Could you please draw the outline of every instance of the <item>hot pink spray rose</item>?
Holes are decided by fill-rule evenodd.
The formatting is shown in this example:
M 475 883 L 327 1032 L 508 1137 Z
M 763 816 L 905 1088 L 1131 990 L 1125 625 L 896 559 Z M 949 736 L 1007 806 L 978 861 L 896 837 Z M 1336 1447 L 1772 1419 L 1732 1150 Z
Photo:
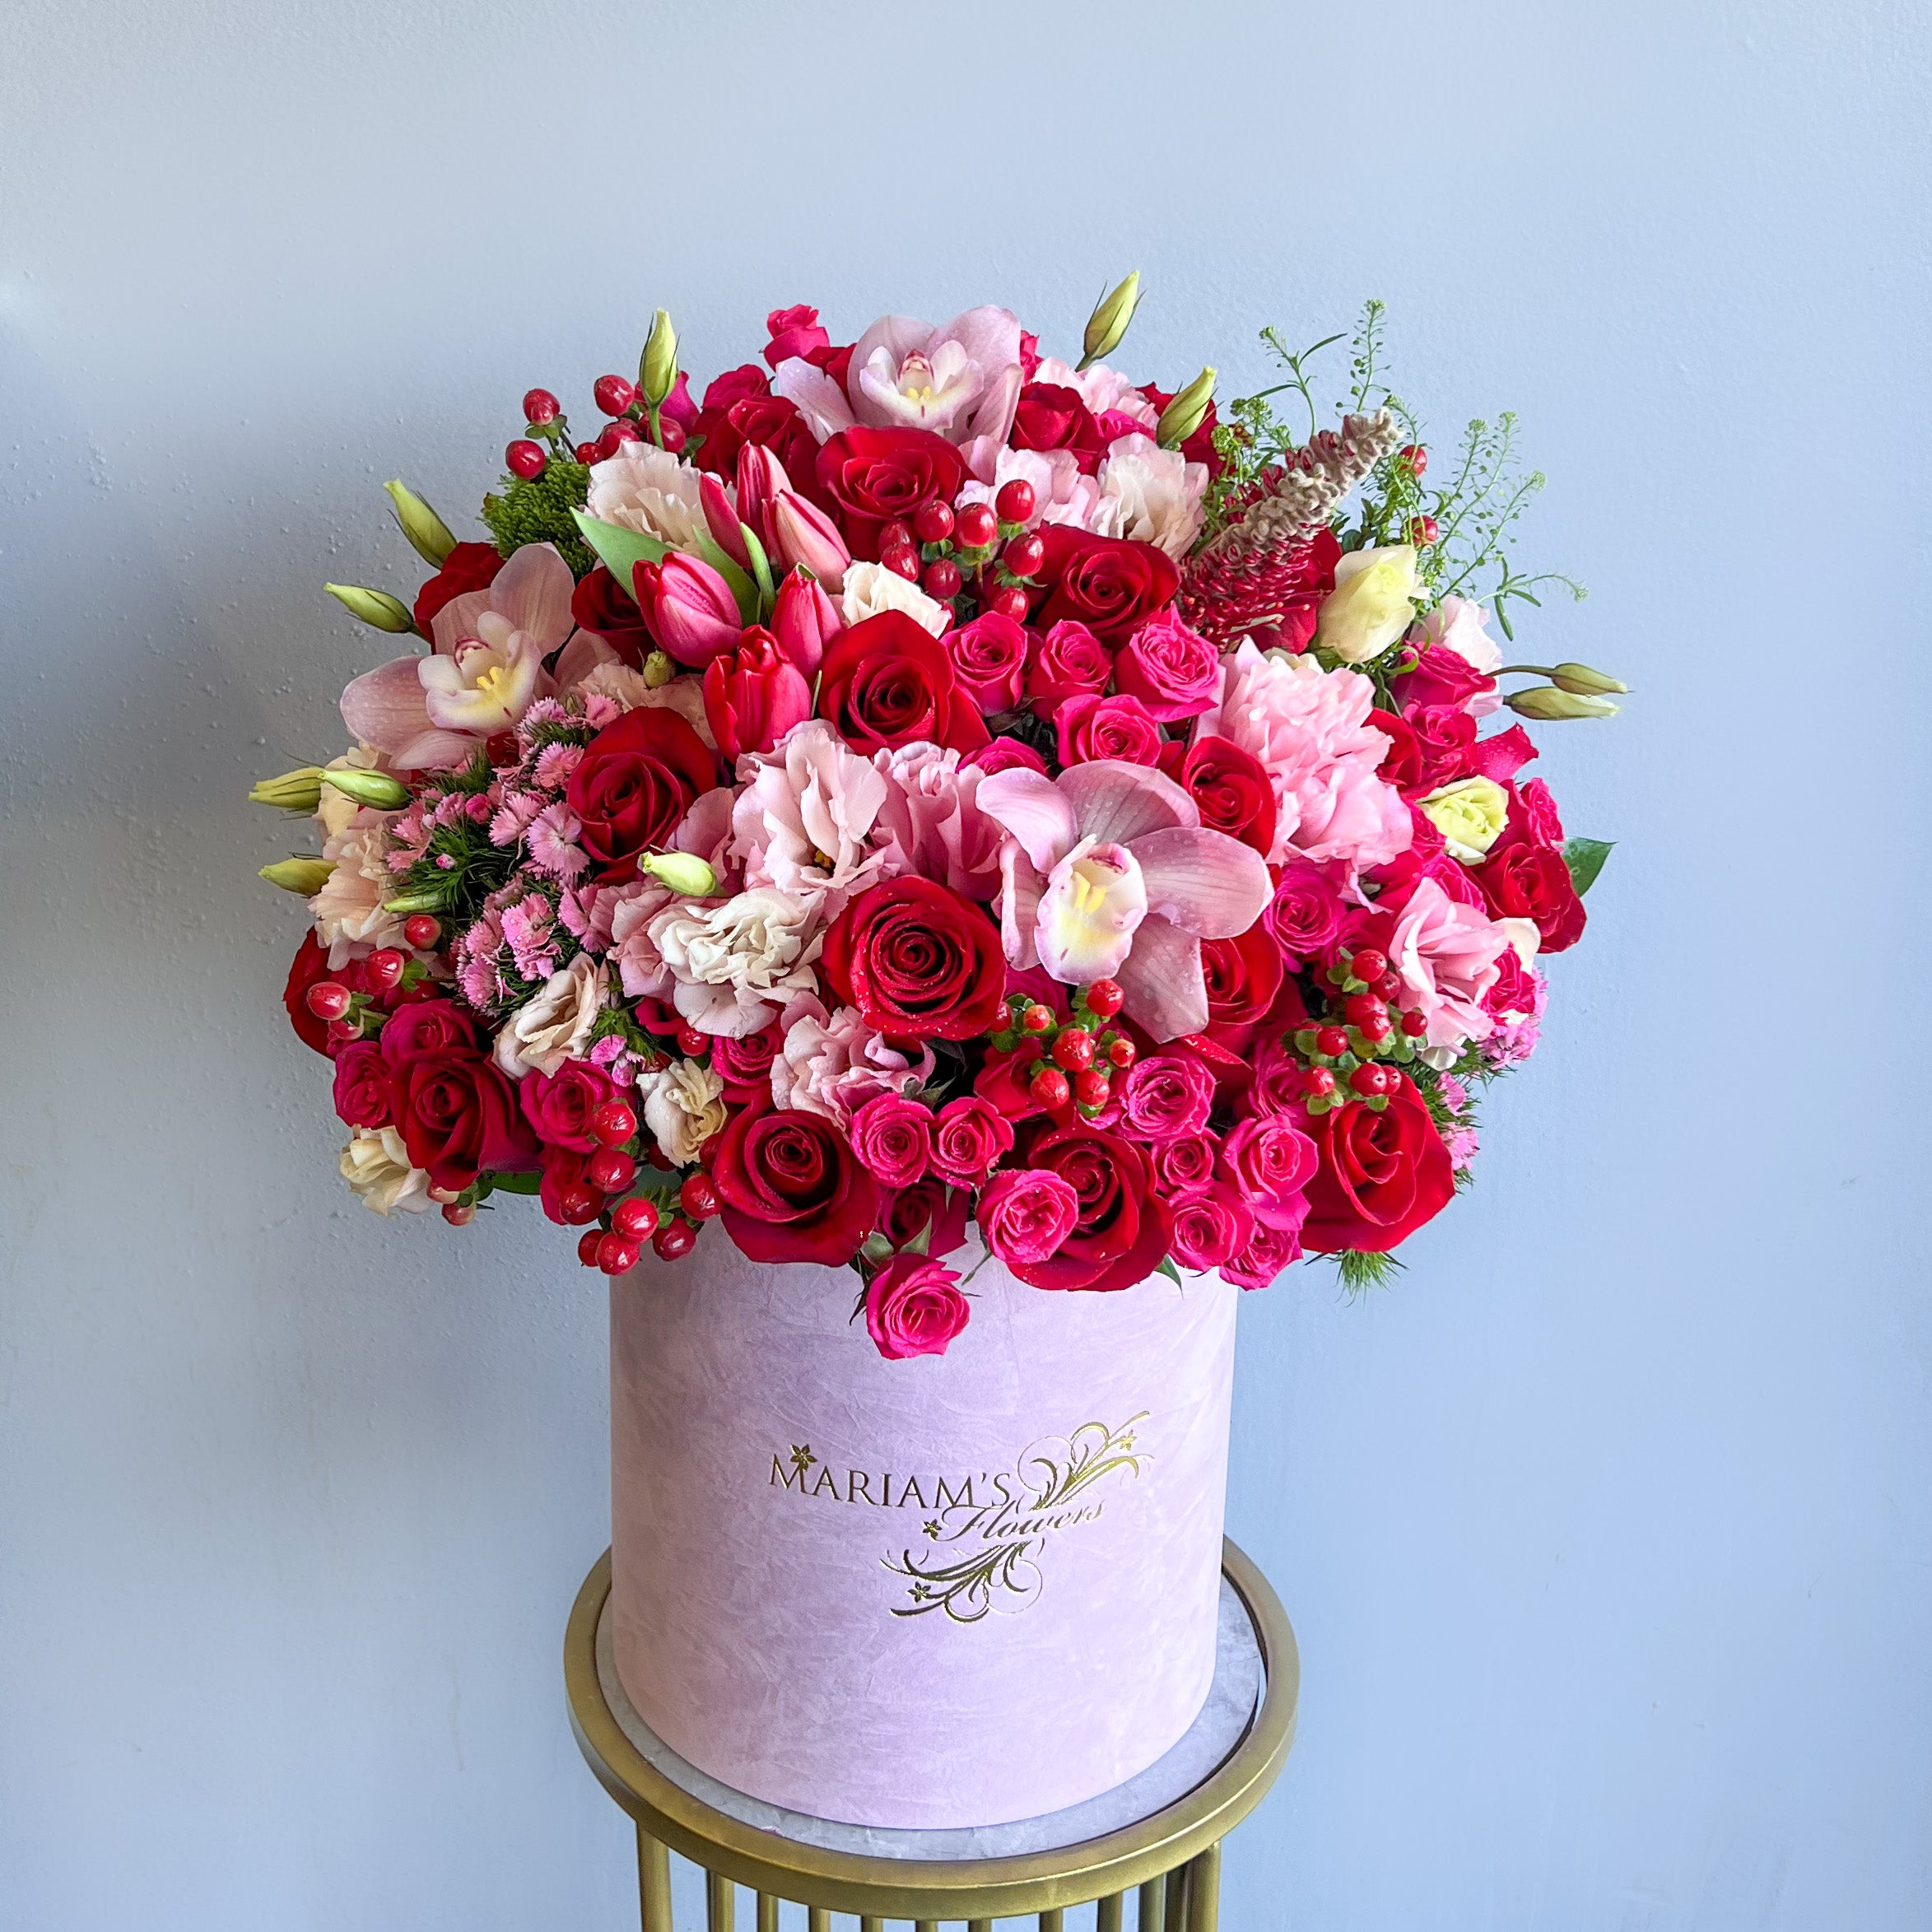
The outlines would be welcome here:
M 904 1250 L 892 1256 L 873 1274 L 867 1287 L 864 1306 L 868 1331 L 882 1356 L 891 1361 L 924 1354 L 942 1354 L 967 1324 L 971 1311 L 955 1271 L 929 1256 Z
M 1074 1187 L 1058 1172 L 1045 1169 L 1005 1170 L 994 1175 L 980 1195 L 976 1214 L 988 1249 L 1000 1260 L 1009 1264 L 1035 1265 L 1050 1259 L 1072 1233 L 1078 1218 L 1079 1200 Z

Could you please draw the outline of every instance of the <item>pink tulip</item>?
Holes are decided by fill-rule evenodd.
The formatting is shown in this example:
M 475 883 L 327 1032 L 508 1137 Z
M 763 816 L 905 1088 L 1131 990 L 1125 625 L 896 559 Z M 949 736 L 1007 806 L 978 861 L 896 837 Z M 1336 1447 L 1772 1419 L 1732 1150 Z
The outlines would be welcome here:
M 721 756 L 733 764 L 743 753 L 770 752 L 780 738 L 811 714 L 811 692 L 804 676 L 782 651 L 776 637 L 760 626 L 745 629 L 735 649 L 721 651 L 706 667 L 702 684 L 705 715 Z
M 738 515 L 757 536 L 769 554 L 775 547 L 771 511 L 778 496 L 793 488 L 780 461 L 766 448 L 746 443 L 739 450 L 736 471 Z
M 817 673 L 830 640 L 845 627 L 840 613 L 822 584 L 804 571 L 794 569 L 785 576 L 777 592 L 772 626 L 781 650 L 808 680 Z
M 682 663 L 701 667 L 738 642 L 743 625 L 737 602 L 724 578 L 707 563 L 680 552 L 669 552 L 660 566 L 640 562 L 633 570 L 634 594 L 653 636 L 667 653 Z
M 741 569 L 751 570 L 751 557 L 737 514 L 717 477 L 709 473 L 700 473 L 701 502 L 707 526 L 713 538 Z
M 804 568 L 836 594 L 843 588 L 845 573 L 851 563 L 851 556 L 835 524 L 816 506 L 794 491 L 782 491 L 775 498 L 771 513 L 773 538 L 778 556 L 785 569 Z

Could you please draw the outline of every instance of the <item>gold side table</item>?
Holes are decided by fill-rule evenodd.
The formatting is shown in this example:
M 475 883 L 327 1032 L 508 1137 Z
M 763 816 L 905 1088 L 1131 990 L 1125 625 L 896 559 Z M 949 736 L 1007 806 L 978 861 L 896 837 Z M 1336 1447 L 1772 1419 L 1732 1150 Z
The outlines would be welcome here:
M 1124 1932 L 1128 1895 L 1137 1894 L 1138 1932 L 1213 1932 L 1217 1925 L 1221 1840 L 1254 1809 L 1276 1779 L 1292 1742 L 1298 1693 L 1299 1660 L 1292 1627 L 1267 1579 L 1233 1543 L 1224 1542 L 1223 1574 L 1251 1622 L 1263 1673 L 1262 1690 L 1243 1733 L 1213 1771 L 1183 1795 L 1124 1827 L 1054 1849 L 975 1859 L 901 1857 L 829 1849 L 743 1822 L 694 1795 L 649 1761 L 626 1734 L 606 1697 L 598 1668 L 597 1632 L 611 1586 L 608 1551 L 586 1577 L 568 1621 L 564 1668 L 573 1728 L 586 1760 L 608 1791 L 635 1823 L 643 1932 L 673 1932 L 669 1853 L 675 1850 L 706 1872 L 707 1932 L 733 1932 L 738 1885 L 756 1892 L 757 1932 L 778 1932 L 781 1901 L 808 1907 L 809 1932 L 830 1932 L 833 1911 L 858 1915 L 862 1932 L 878 1932 L 887 1920 L 911 1920 L 918 1932 L 933 1932 L 943 1921 L 965 1921 L 971 1932 L 989 1932 L 994 1918 L 1036 1914 L 1039 1932 L 1060 1932 L 1066 1909 L 1097 1900 L 1096 1932 Z

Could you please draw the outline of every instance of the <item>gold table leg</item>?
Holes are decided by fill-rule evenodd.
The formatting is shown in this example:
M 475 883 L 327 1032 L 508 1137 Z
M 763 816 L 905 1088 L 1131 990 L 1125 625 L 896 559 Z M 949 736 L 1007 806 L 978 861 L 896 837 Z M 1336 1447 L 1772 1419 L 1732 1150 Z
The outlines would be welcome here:
M 1116 1893 L 1101 1899 L 1096 1902 L 1096 1932 L 1123 1932 L 1124 1893 Z
M 734 1932 L 735 1909 L 735 1884 L 731 1879 L 706 1870 L 707 1932 Z
M 969 1921 L 967 1932 L 992 1932 L 993 1922 L 990 1919 L 978 1919 Z
M 878 1917 L 862 1916 L 859 1920 L 861 1932 L 884 1932 L 884 1921 Z
M 638 1825 L 636 1834 L 642 1932 L 673 1932 L 668 1849 Z
M 757 1895 L 757 1932 L 780 1932 L 780 1902 L 777 1897 L 761 1892 Z
M 1166 1874 L 1164 1916 L 1164 1932 L 1186 1932 L 1189 1866 L 1183 1865 Z
M 1157 1877 L 1143 1883 L 1138 1889 L 1138 1932 L 1164 1932 L 1164 1892 L 1166 1881 L 1164 1877 Z
M 1187 1932 L 1217 1932 L 1221 1851 L 1218 1841 L 1199 1854 L 1189 1864 Z
M 1057 1907 L 1040 1912 L 1037 1917 L 1038 1932 L 1064 1932 L 1064 1910 Z
M 818 1906 L 809 1906 L 808 1911 L 808 1932 L 832 1932 L 830 1909 Z

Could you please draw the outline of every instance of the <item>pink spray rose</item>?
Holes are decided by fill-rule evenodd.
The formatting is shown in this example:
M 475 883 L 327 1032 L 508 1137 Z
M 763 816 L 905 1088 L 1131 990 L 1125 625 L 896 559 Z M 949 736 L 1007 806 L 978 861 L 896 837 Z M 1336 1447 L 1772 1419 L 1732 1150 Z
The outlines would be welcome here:
M 987 611 L 966 625 L 948 631 L 942 640 L 952 659 L 957 679 L 984 714 L 990 715 L 1013 709 L 1019 702 L 1029 643 L 1028 633 L 1017 621 L 1000 612 Z
M 1186 1198 L 1174 1205 L 1171 1252 L 1179 1265 L 1199 1271 L 1220 1268 L 1242 1253 L 1252 1240 L 1256 1225 L 1255 1213 L 1236 1188 L 1222 1181 L 1207 1192 Z
M 1298 1231 L 1273 1227 L 1258 1219 L 1247 1246 L 1232 1259 L 1220 1265 L 1222 1279 L 1247 1291 L 1268 1287 L 1289 1264 L 1300 1257 L 1302 1249 Z
M 1147 621 L 1120 654 L 1115 666 L 1115 690 L 1139 698 L 1152 718 L 1165 723 L 1199 715 L 1217 705 L 1221 682 L 1221 661 L 1213 643 L 1193 630 L 1170 608 Z
M 1309 1212 L 1303 1189 L 1315 1172 L 1320 1161 L 1314 1142 L 1292 1123 L 1278 1116 L 1256 1116 L 1242 1120 L 1222 1141 L 1219 1172 L 1249 1204 L 1259 1221 L 1277 1230 L 1297 1233 Z
M 995 1175 L 980 1195 L 976 1214 L 988 1249 L 1006 1264 L 1035 1265 L 1050 1259 L 1072 1233 L 1078 1218 L 1079 1200 L 1073 1185 L 1058 1172 L 1044 1169 L 1005 1170 Z
M 1215 1083 L 1213 1074 L 1201 1059 L 1179 1054 L 1156 1054 L 1140 1059 L 1129 1070 L 1121 1087 L 1122 1121 L 1131 1136 L 1138 1140 L 1157 1143 L 1197 1135 L 1205 1128 L 1214 1101 Z
M 873 1276 L 867 1287 L 864 1306 L 868 1331 L 882 1356 L 893 1361 L 924 1354 L 943 1354 L 950 1343 L 967 1324 L 971 1311 L 955 1271 L 930 1257 L 905 1250 L 891 1257 Z
M 901 1094 L 883 1094 L 868 1101 L 851 1115 L 851 1146 L 861 1165 L 884 1186 L 896 1189 L 911 1185 L 924 1175 L 932 1157 L 932 1113 L 924 1106 Z
M 1137 765 L 1154 766 L 1159 762 L 1162 743 L 1159 724 L 1137 696 L 1084 694 L 1065 698 L 1054 714 L 1059 761 L 1064 766 L 1103 759 L 1115 759 Z
M 590 1128 L 590 1117 L 598 1106 L 617 1096 L 616 1084 L 603 1069 L 583 1059 L 566 1059 L 551 1074 L 536 1069 L 519 1082 L 518 1095 L 524 1115 L 542 1143 L 589 1153 L 598 1144 Z
M 932 1134 L 931 1164 L 934 1171 L 950 1183 L 964 1187 L 978 1187 L 994 1162 L 1013 1147 L 1015 1136 L 1012 1124 L 985 1099 L 967 1095 L 951 1101 L 939 1113 Z

